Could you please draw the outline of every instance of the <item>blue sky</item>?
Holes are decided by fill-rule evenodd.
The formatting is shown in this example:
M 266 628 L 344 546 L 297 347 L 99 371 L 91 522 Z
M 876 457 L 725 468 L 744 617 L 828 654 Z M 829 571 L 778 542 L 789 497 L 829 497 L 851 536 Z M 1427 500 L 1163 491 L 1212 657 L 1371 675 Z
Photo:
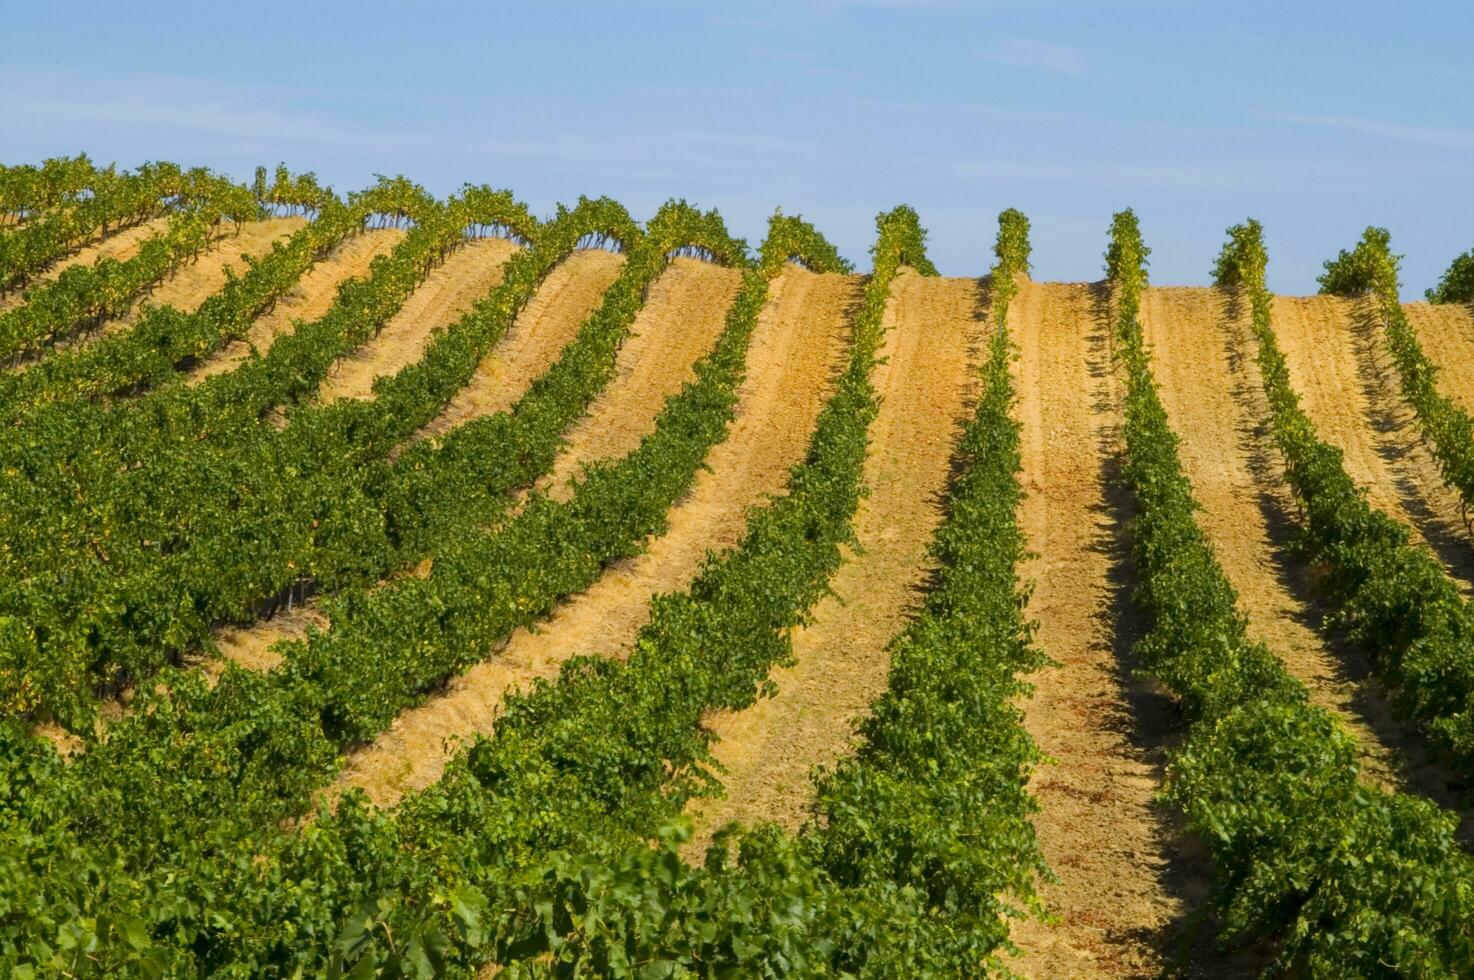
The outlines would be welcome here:
M 1130 204 L 1141 214 L 1157 283 L 1203 283 L 1227 225 L 1252 214 L 1266 223 L 1275 289 L 1310 293 L 1321 262 L 1374 222 L 1391 228 L 1409 295 L 1431 284 L 1455 255 L 1474 245 L 1474 17 L 1466 3 L 1108 0 L 821 0 L 781 3 L 437 2 L 64 3 L 0 1 L 0 160 L 15 162 L 78 151 L 129 166 L 149 158 L 203 164 L 246 178 L 256 164 L 284 160 L 348 191 L 377 173 L 403 173 L 444 194 L 468 181 L 509 187 L 541 213 L 582 193 L 614 195 L 641 217 L 672 195 L 719 208 L 735 231 L 756 240 L 774 206 L 808 217 L 863 266 L 877 211 L 903 201 L 919 209 L 943 273 L 969 276 L 986 270 L 998 210 L 1017 205 L 1033 219 L 1036 278 L 1098 279 L 1110 212 Z

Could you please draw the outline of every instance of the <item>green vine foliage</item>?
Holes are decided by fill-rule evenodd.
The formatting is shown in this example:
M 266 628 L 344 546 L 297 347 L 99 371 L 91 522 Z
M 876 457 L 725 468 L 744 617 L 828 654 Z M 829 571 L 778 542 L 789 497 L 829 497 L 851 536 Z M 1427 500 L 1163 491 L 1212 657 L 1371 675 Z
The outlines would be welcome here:
M 1126 373 L 1125 476 L 1138 505 L 1132 538 L 1140 578 L 1133 595 L 1151 621 L 1138 649 L 1145 670 L 1178 696 L 1189 724 L 1186 742 L 1171 757 L 1166 791 L 1213 854 L 1218 886 L 1212 900 L 1224 923 L 1223 942 L 1266 936 L 1279 944 L 1276 969 L 1315 976 L 1461 976 L 1474 966 L 1474 937 L 1465 911 L 1474 892 L 1474 864 L 1453 837 L 1457 819 L 1424 799 L 1370 789 L 1358 779 L 1355 743 L 1327 712 L 1308 703 L 1306 691 L 1263 644 L 1249 642 L 1237 599 L 1194 515 L 1197 507 L 1153 379 L 1137 313 L 1145 280 L 1139 231 L 1133 216 L 1123 212 L 1112 229 L 1118 345 Z M 1264 251 L 1257 223 L 1231 230 L 1227 256 L 1219 259 L 1220 280 L 1250 293 L 1262 350 L 1276 354 L 1268 328 L 1269 296 L 1264 286 Z M 1277 440 L 1309 431 L 1282 411 L 1294 397 L 1278 372 L 1268 372 Z M 1293 480 L 1301 461 L 1287 451 Z
M 1272 336 L 1268 295 L 1261 275 L 1250 286 L 1261 367 L 1274 410 L 1275 438 L 1287 462 L 1291 486 L 1305 513 L 1304 547 L 1311 558 L 1325 563 L 1331 572 L 1323 584 L 1339 611 L 1339 617 L 1391 684 L 1400 706 L 1451 751 L 1461 770 L 1474 772 L 1474 613 L 1431 552 L 1412 544 L 1407 528 L 1371 506 L 1342 467 L 1340 451 L 1319 441 L 1289 384 L 1287 368 Z M 1422 352 L 1397 299 L 1396 259 L 1387 251 L 1388 236 L 1381 229 L 1370 229 L 1346 263 L 1360 269 L 1356 283 L 1366 284 L 1384 327 L 1405 394 L 1448 481 L 1468 500 L 1474 485 L 1474 450 L 1469 416 L 1436 389 L 1436 370 Z M 1255 241 L 1259 229 L 1252 224 L 1237 231 L 1235 240 Z M 1256 270 L 1253 253 L 1245 253 L 1239 267 Z
M 1474 304 L 1474 249 L 1456 257 L 1441 278 L 1437 286 L 1426 291 L 1425 296 L 1430 303 L 1441 304 L 1459 303 L 1464 304 Z
M 98 179 L 97 169 L 85 153 L 74 157 L 57 157 L 44 160 L 42 164 L 0 165 L 0 212 L 12 216 L 22 223 L 47 210 L 75 199 Z
M 1390 254 L 1390 234 L 1386 229 L 1369 227 L 1356 247 L 1350 251 L 1342 249 L 1335 258 L 1324 263 L 1324 272 L 1317 280 L 1323 294 L 1350 296 L 1360 295 L 1379 288 L 1385 288 L 1389 261 L 1395 289 L 1395 268 L 1401 258 Z
M 1437 389 L 1437 366 L 1425 355 L 1401 305 L 1398 271 L 1401 258 L 1390 253 L 1390 234 L 1384 229 L 1369 227 L 1353 252 L 1342 251 L 1341 257 L 1328 265 L 1328 276 L 1323 278 L 1323 291 L 1351 294 L 1369 291 L 1382 324 L 1406 401 L 1413 408 L 1422 433 L 1446 481 L 1455 488 L 1461 499 L 1466 524 L 1474 531 L 1474 436 L 1474 417 Z
M 57 200 L 42 213 L 0 234 L 0 293 L 25 285 L 38 271 L 93 238 L 136 225 L 173 207 L 193 207 L 218 190 L 220 179 L 202 167 L 184 171 L 176 163 L 146 163 L 133 173 L 119 173 L 112 168 L 96 169 L 87 164 L 78 166 L 73 173 L 85 175 L 85 184 L 74 191 L 66 185 L 72 174 L 57 176 L 58 184 L 48 184 L 44 166 L 40 182 L 2 193 L 19 197 L 35 193 L 44 198 L 51 188 L 57 188 Z M 231 209 L 244 218 L 238 208 L 243 204 L 253 216 L 258 208 L 242 188 Z
M 0 374 L 0 417 L 13 420 L 45 404 L 109 396 L 135 395 L 176 379 L 180 369 L 196 363 L 231 340 L 242 337 L 254 318 L 269 312 L 279 297 L 296 284 L 309 267 L 362 227 L 373 206 L 360 194 L 348 205 L 326 190 L 313 205 L 314 221 L 274 245 L 266 254 L 247 261 L 247 270 L 239 275 L 228 274 L 225 286 L 189 315 L 166 305 L 150 307 L 125 331 L 103 337 L 90 344 L 52 352 L 25 372 Z
M 466 379 L 556 261 L 587 234 L 618 230 L 623 210 L 611 211 L 608 202 L 589 202 L 556 227 L 573 233 L 514 259 L 502 286 L 432 344 L 421 360 L 380 383 L 376 400 L 309 408 L 293 415 L 286 429 L 216 420 L 211 439 L 180 439 L 166 429 L 143 433 L 156 443 L 124 476 L 97 484 L 106 492 L 89 509 L 95 527 L 129 530 L 109 537 L 107 564 L 57 556 L 50 567 L 67 599 L 44 588 L 23 593 L 31 623 L 59 625 L 47 631 L 51 645 L 32 656 L 45 669 L 46 688 L 78 707 L 70 723 L 86 729 L 87 683 L 75 670 L 122 670 L 129 676 L 145 676 L 190 646 L 206 642 L 211 625 L 221 619 L 248 619 L 259 611 L 259 603 L 305 579 L 338 585 L 355 575 L 375 579 L 395 559 L 385 542 L 384 519 L 372 480 L 383 478 L 382 467 L 363 468 L 427 421 Z M 334 333 L 371 329 L 364 316 L 388 316 L 416 280 L 389 279 L 394 304 L 341 301 L 321 322 L 301 326 L 290 341 L 314 334 L 331 347 Z M 297 363 L 298 374 L 326 370 L 324 354 L 309 342 L 285 353 L 278 344 L 263 360 L 242 366 L 232 378 L 283 353 L 282 374 Z M 56 655 L 68 643 L 75 647 L 78 628 L 107 638 L 108 645 L 88 659 Z M 512 199 L 497 193 L 472 212 L 483 217 L 506 213 Z M 30 488 L 39 526 L 48 512 L 46 487 Z M 545 420 L 544 432 L 555 431 L 571 417 L 567 411 Z M 258 377 L 255 394 L 264 407 L 271 385 Z M 638 305 L 627 298 L 618 316 L 631 317 Z M 462 216 L 445 217 L 446 228 L 459 228 Z M 225 413 L 238 414 L 238 402 L 224 402 Z M 61 550 L 54 539 L 42 543 L 54 554 Z M 76 520 L 75 514 L 53 514 L 52 520 Z M 506 448 L 490 446 L 495 458 Z M 86 503 L 85 491 L 71 492 Z
M 1031 249 L 1030 238 L 1030 222 L 1025 213 L 1010 207 L 999 214 L 999 229 L 994 251 L 998 261 L 993 270 L 994 277 L 999 280 L 1029 273 Z M 995 308 L 1005 313 L 1008 304 L 994 303 Z
M 888 687 L 862 723 L 857 753 L 820 778 L 818 814 L 800 840 L 831 886 L 830 904 L 867 912 L 837 937 L 831 964 L 840 974 L 961 976 L 1000 971 L 998 950 L 1007 949 L 1010 918 L 1041 909 L 1034 881 L 1048 875 L 1029 819 L 1038 807 L 1025 785 L 1041 754 L 1023 728 L 1017 703 L 1030 689 L 1018 678 L 1047 664 L 1022 613 L 1027 591 L 1016 575 L 1027 548 L 1015 516 L 1021 500 L 1019 426 L 1010 415 L 1015 395 L 1009 367 L 1013 352 L 1007 322 L 1009 304 L 1028 268 L 1028 222 L 1019 211 L 1001 214 L 990 289 L 995 322 L 982 375 L 982 394 L 959 448 L 960 473 L 948 498 L 948 514 L 931 547 L 941 572 L 919 615 L 892 643 Z M 877 942 L 883 923 L 890 934 Z
M 1141 236 L 1137 217 L 1132 209 L 1128 208 L 1113 215 L 1105 261 L 1105 270 L 1109 281 L 1123 284 L 1122 299 L 1131 303 L 1138 298 L 1140 289 L 1145 286 L 1147 261 L 1151 251 L 1145 244 Z
M 343 707 L 369 705 L 341 697 L 369 684 L 391 703 L 371 708 L 382 724 L 393 718 L 392 704 L 408 705 L 423 694 L 428 658 L 406 656 L 398 635 L 374 632 L 372 606 L 345 601 L 333 610 L 334 630 L 289 653 L 287 667 L 268 676 L 230 670 L 212 692 L 186 673 L 167 677 L 167 688 L 146 696 L 106 743 L 96 746 L 70 767 L 67 780 L 53 784 L 51 798 L 74 817 L 46 842 L 52 854 L 79 840 L 126 876 L 85 895 L 69 892 L 65 873 L 44 882 L 57 909 L 88 903 L 115 921 L 129 914 L 156 917 L 217 886 L 242 896 L 229 913 L 215 908 L 211 917 L 268 914 L 252 905 L 261 895 L 248 855 L 281 845 L 280 818 L 305 806 L 312 790 L 330 775 L 335 752 L 355 736 L 342 727 Z M 508 631 L 548 609 L 559 594 L 586 586 L 606 561 L 635 551 L 648 533 L 657 533 L 665 512 L 693 478 L 707 449 L 724 431 L 768 277 L 751 270 L 717 347 L 698 367 L 698 379 L 668 402 L 654 434 L 622 462 L 593 469 L 566 504 L 537 498 L 504 530 L 482 534 L 439 556 L 422 598 L 429 609 L 460 603 L 461 615 L 435 626 L 421 618 L 416 650 L 437 650 L 443 673 L 470 662 Z M 631 242 L 627 288 L 607 295 L 602 315 L 590 320 L 561 364 L 575 364 L 619 336 L 642 299 L 644 284 L 676 251 L 691 248 L 746 265 L 743 243 L 727 237 L 717 216 L 674 203 L 660 211 L 646 235 Z M 157 826 L 172 828 L 164 838 L 123 821 L 103 799 L 130 786 L 162 786 L 175 791 L 153 794 Z M 544 377 L 541 397 L 583 403 L 588 393 Z M 190 918 L 199 945 L 242 941 Z M 402 658 L 398 688 L 386 683 L 384 668 Z M 334 949 L 308 943 L 294 956 L 323 957 Z M 806 228 L 792 219 L 780 219 L 788 235 Z M 528 576 L 533 568 L 558 569 L 556 577 Z M 569 239 L 547 235 L 546 244 L 583 238 L 583 229 Z M 173 945 L 163 941 L 149 948 L 160 957 Z M 604 375 L 581 370 L 590 385 Z M 570 232 L 576 217 L 568 216 L 561 223 Z
M 19 356 L 39 354 L 56 341 L 70 338 L 126 310 L 139 294 L 185 262 L 192 261 L 215 236 L 222 221 L 229 220 L 238 230 L 241 222 L 256 216 L 256 207 L 245 188 L 212 175 L 202 181 L 195 203 L 173 214 L 165 231 L 142 242 L 134 256 L 124 261 L 105 257 L 90 266 L 73 266 L 63 271 L 54 281 L 25 291 L 25 303 L 0 314 L 0 356 L 9 358 L 13 366 Z
M 1007 918 L 1036 905 L 1032 881 L 1043 869 L 1028 817 L 1034 804 L 1023 788 L 1038 752 L 1020 728 L 1013 699 L 1024 690 L 1015 676 L 1043 663 L 1021 616 L 1022 590 L 1013 571 L 1023 546 L 1013 515 L 1019 497 L 1017 425 L 1009 417 L 1012 396 L 1005 304 L 997 301 L 999 287 L 1023 269 L 1026 251 L 1004 242 L 993 280 L 998 327 L 990 343 L 982 399 L 961 447 L 965 469 L 951 495 L 950 514 L 935 542 L 942 578 L 920 616 L 895 642 L 890 684 L 865 725 L 858 753 L 820 780 L 818 817 L 794 840 L 769 827 L 723 830 L 701 869 L 688 867 L 677 856 L 686 832 L 666 822 L 620 848 L 618 836 L 590 834 L 530 870 L 515 901 L 542 911 L 498 941 L 496 958 L 512 976 L 573 975 L 632 976 L 649 967 L 670 975 L 969 976 L 1000 967 L 996 952 L 1007 944 Z M 615 771 L 605 781 L 624 785 Z M 881 292 L 873 278 L 866 292 Z
M 621 921 L 572 930 L 567 915 L 579 914 L 579 896 L 557 897 L 583 856 L 616 848 L 627 857 L 608 867 L 669 868 L 674 857 L 648 848 L 693 793 L 709 792 L 713 783 L 702 718 L 710 709 L 745 707 L 764 690 L 768 670 L 788 656 L 787 632 L 819 596 L 837 563 L 859 495 L 867 428 L 876 406 L 868 378 L 882 332 L 883 297 L 902 257 L 913 257 L 922 237 L 903 215 L 892 214 L 854 330 L 850 363 L 817 423 L 808 458 L 790 476 L 788 494 L 752 514 L 743 543 L 708 564 L 686 593 L 659 597 L 627 663 L 584 657 L 568 663 L 559 681 L 510 700 L 498 730 L 450 767 L 438 787 L 403 804 L 391 837 L 381 837 L 385 822 L 351 804 L 314 828 L 333 835 L 332 850 L 293 839 L 279 856 L 285 874 L 341 879 L 345 857 L 358 864 L 363 849 L 336 849 L 371 834 L 374 854 L 396 857 L 369 874 L 378 887 L 332 888 L 338 906 L 325 933 L 339 940 L 326 948 L 259 947 L 250 955 L 310 966 L 327 952 L 344 969 L 417 972 L 462 972 L 490 955 L 515 970 L 536 969 L 538 953 L 555 949 L 555 962 L 579 958 L 581 949 L 562 938 L 581 931 L 617 964 L 624 961 L 623 945 L 657 923 L 641 916 L 627 934 Z M 711 941 L 750 962 L 758 947 L 809 955 L 781 909 L 761 898 L 753 913 L 779 928 L 770 941 L 735 914 Z M 636 915 L 623 892 L 610 895 L 592 880 L 583 895 L 603 909 Z M 327 911 L 315 904 L 275 908 L 272 922 Z M 392 842 L 435 857 L 431 864 L 407 865 Z M 735 878 L 727 897 L 739 909 L 753 894 Z M 727 898 L 702 890 L 699 905 L 718 911 Z M 432 893 L 422 889 L 427 875 L 442 882 Z
M 549 953 L 559 968 L 617 975 L 646 962 L 669 963 L 672 969 L 757 970 L 791 961 L 802 971 L 817 972 L 838 949 L 837 937 L 814 931 L 839 927 L 840 906 L 822 902 L 815 871 L 804 869 L 790 844 L 768 831 L 744 840 L 741 852 L 755 861 L 775 860 L 731 870 L 687 869 L 672 852 L 679 835 L 662 831 L 691 796 L 715 790 L 702 716 L 712 709 L 741 710 L 766 690 L 768 671 L 791 656 L 787 631 L 821 595 L 838 561 L 860 493 L 867 429 L 876 409 L 869 377 L 884 329 L 881 321 L 891 280 L 902 264 L 924 265 L 923 234 L 908 208 L 881 215 L 874 269 L 854 318 L 851 359 L 816 426 L 808 458 L 790 474 L 788 493 L 752 515 L 740 547 L 710 562 L 685 594 L 659 597 L 627 663 L 580 659 L 567 665 L 558 683 L 511 702 L 503 724 L 442 781 L 445 805 L 428 795 L 405 808 L 412 825 L 475 848 L 462 867 L 502 868 L 501 880 L 513 882 L 515 915 L 496 927 L 488 952 L 514 975 L 537 974 Z M 582 860 L 613 847 L 627 855 L 607 867 L 635 880 L 630 891 L 608 889 L 615 881 Z M 498 875 L 467 881 L 491 908 L 502 907 Z M 534 862 L 517 874 L 513 853 L 527 855 Z M 462 934 L 464 925 L 451 919 L 443 936 Z M 514 816 L 503 808 L 513 801 L 530 810 Z M 757 890 L 756 883 L 780 885 L 780 894 Z M 664 852 L 650 852 L 650 840 L 665 841 Z M 884 919 L 869 918 L 871 928 L 887 928 Z M 589 921 L 591 907 L 609 918 Z M 805 894 L 813 901 L 782 902 Z
M 299 210 L 306 212 L 312 211 L 316 202 L 322 198 L 322 190 L 314 173 L 308 172 L 293 175 L 283 163 L 277 165 L 272 183 L 266 184 L 266 167 L 257 167 L 252 186 L 253 195 L 260 205 L 274 213 L 280 213 L 284 210 L 289 214 Z
M 53 753 L 6 725 L 0 743 L 23 782 L 0 808 L 27 847 L 7 852 L 0 886 L 16 928 L 0 928 L 7 959 L 21 972 L 417 976 L 464 975 L 490 957 L 512 976 L 581 973 L 604 975 L 965 975 L 995 964 L 1012 898 L 1033 909 L 1032 876 L 1042 871 L 1027 817 L 1033 804 L 1023 787 L 1038 753 L 1017 725 L 1015 672 L 1037 667 L 1013 566 L 1023 549 L 1015 523 L 1017 450 L 1004 308 L 991 344 L 983 399 L 964 446 L 968 467 L 937 545 L 943 588 L 897 645 L 893 678 L 859 753 L 820 786 L 828 817 L 793 841 L 765 827 L 742 835 L 735 862 L 723 845 L 698 869 L 680 862 L 678 815 L 688 797 L 715 789 L 702 716 L 714 708 L 742 709 L 763 693 L 770 668 L 788 657 L 787 632 L 825 590 L 858 500 L 874 392 L 870 383 L 890 281 L 902 263 L 925 264 L 914 213 L 883 215 L 875 269 L 855 322 L 851 361 L 817 424 L 808 458 L 791 473 L 789 493 L 753 514 L 740 547 L 710 562 L 687 593 L 659 598 L 628 663 L 579 658 L 555 682 L 512 699 L 497 731 L 451 765 L 441 783 L 386 815 L 352 797 L 295 833 L 277 825 L 331 770 L 330 714 L 312 706 L 330 669 L 368 684 L 411 645 L 456 656 L 487 627 L 479 613 L 450 633 L 425 622 L 410 635 L 378 636 L 376 618 L 342 605 L 332 617 L 348 627 L 330 649 L 291 651 L 285 672 L 293 697 L 262 699 L 274 679 L 230 671 L 213 693 L 189 675 L 166 676 L 166 687 L 144 695 L 115 737 L 62 767 Z M 490 538 L 440 558 L 413 604 L 439 610 L 476 595 L 492 615 L 578 584 L 588 554 L 621 555 L 654 530 L 730 417 L 747 341 L 780 256 L 805 256 L 821 271 L 843 268 L 830 247 L 797 219 L 779 217 L 696 381 L 668 402 L 654 433 L 626 460 L 592 470 L 567 504 L 535 501 L 499 536 L 523 542 L 507 551 Z M 357 656 L 342 642 L 362 614 L 361 644 L 390 643 L 389 654 Z M 138 796 L 158 809 L 152 818 L 124 823 L 117 801 Z M 1026 260 L 1006 246 L 994 280 L 1011 283 Z M 528 557 L 574 576 L 566 581 L 527 580 Z M 496 580 L 514 586 L 504 607 Z M 12 872 L 46 864 L 45 876 Z
M 1019 722 L 1025 675 L 1047 662 L 1022 614 L 1019 452 L 1007 311 L 1029 266 L 1028 219 L 1013 209 L 1001 214 L 989 291 L 995 316 L 975 412 L 964 433 L 946 518 L 933 543 L 939 580 L 892 646 L 892 670 L 852 756 L 818 777 L 816 817 L 793 837 L 771 826 L 723 829 L 700 867 L 681 860 L 687 802 L 720 791 L 705 716 L 752 705 L 853 541 L 887 295 L 902 265 L 933 275 L 917 214 L 905 206 L 881 215 L 847 362 L 784 495 L 753 511 L 739 546 L 709 559 L 686 592 L 656 597 L 629 659 L 575 657 L 553 681 L 510 697 L 496 729 L 455 758 L 438 784 L 384 813 L 352 793 L 336 808 L 311 805 L 349 747 L 382 732 L 398 713 L 656 535 L 732 419 L 750 340 L 773 279 L 790 260 L 830 273 L 849 265 L 802 219 L 775 214 L 755 262 L 715 215 L 671 201 L 641 231 L 613 201 L 585 201 L 542 224 L 504 193 L 475 187 L 443 205 L 400 178 L 341 202 L 310 176 L 259 170 L 252 196 L 270 208 L 313 212 L 314 222 L 250 268 L 207 317 L 147 316 L 159 331 L 88 362 L 48 355 L 20 378 L 54 367 L 30 388 L 0 386 L 0 404 L 40 435 L 0 449 L 8 483 L 2 560 L 55 558 L 53 590 L 0 623 L 0 651 L 33 650 L 4 674 L 12 709 L 54 713 L 87 730 L 89 683 L 117 668 L 148 677 L 128 715 L 69 764 L 10 712 L 0 726 L 0 960 L 21 976 L 467 976 L 492 961 L 508 976 L 972 976 L 1003 971 L 1011 919 L 1041 912 L 1036 883 L 1048 874 L 1033 833 L 1027 780 L 1041 757 Z M 1353 741 L 1247 630 L 1236 597 L 1200 528 L 1138 322 L 1147 250 L 1130 211 L 1115 216 L 1107 259 L 1127 380 L 1125 476 L 1136 498 L 1137 599 L 1150 619 L 1142 663 L 1178 697 L 1191 727 L 1171 764 L 1166 792 L 1213 853 L 1226 940 L 1271 936 L 1287 973 L 1464 977 L 1474 971 L 1474 863 L 1453 839 L 1454 818 L 1419 798 L 1372 790 L 1358 780 Z M 1326 564 L 1354 634 L 1381 647 L 1404 700 L 1457 748 L 1469 701 L 1467 612 L 1439 590 L 1402 532 L 1369 509 L 1300 411 L 1271 331 L 1261 228 L 1237 225 L 1214 273 L 1220 285 L 1249 295 L 1276 440 L 1305 513 L 1307 553 Z M 656 274 L 684 250 L 741 268 L 744 279 L 719 339 L 632 454 L 590 468 L 563 502 L 536 494 L 511 518 L 507 494 L 550 468 L 561 434 L 609 379 L 615 352 Z M 461 384 L 555 262 L 589 237 L 612 239 L 629 256 L 619 278 L 557 363 L 514 408 L 387 458 Z M 364 404 L 307 405 L 325 364 L 362 341 L 470 228 L 495 226 L 523 242 L 501 285 Z M 341 293 L 332 313 L 228 379 L 189 390 L 174 383 L 178 367 L 239 333 L 321 253 L 368 221 L 413 224 L 404 247 Z M 215 687 L 160 658 L 305 581 L 343 590 L 330 604 L 332 627 L 286 647 L 283 667 L 260 674 L 229 667 Z M 46 177 L 0 171 L 0 202 L 33 220 L 68 202 L 69 164 Z M 1332 284 L 1396 300 L 1396 265 L 1380 239 L 1328 267 Z M 46 514 L 44 490 L 85 501 L 28 539 L 20 514 Z M 374 588 L 375 579 L 426 554 L 433 571 Z M 114 569 L 90 570 L 85 556 L 107 527 Z M 258 424 L 264 410 L 289 406 L 285 430 Z M 38 609 L 78 618 L 27 620 Z M 105 403 L 134 385 L 150 393 Z M 67 429 L 74 414 L 100 431 Z
M 156 493 L 168 486 L 159 471 L 182 455 L 206 453 L 210 444 L 188 433 L 252 430 L 277 392 L 302 386 L 325 371 L 335 345 L 350 344 L 390 314 L 418 282 L 449 229 L 417 228 L 394 257 L 377 264 L 369 280 L 346 283 L 329 315 L 275 344 L 268 356 L 192 388 L 178 387 L 112 407 L 76 403 L 28 416 L 28 441 L 3 447 L 12 478 L 0 490 L 6 504 L 0 522 L 8 564 L 27 571 L 11 582 L 0 600 L 0 613 L 28 624 L 37 654 L 26 653 L 26 645 L 4 651 L 14 667 L 6 673 L 6 701 L 22 713 L 53 702 L 56 715 L 86 726 L 85 717 L 74 717 L 73 707 L 85 703 L 89 674 L 120 659 L 104 651 L 118 647 L 125 636 L 79 624 L 75 616 L 102 605 L 113 617 L 141 618 L 99 583 L 127 569 L 113 564 L 111 549 L 133 548 L 163 556 L 165 536 L 144 532 L 134 538 L 119 511 L 170 513 L 172 508 Z M 188 533 L 188 524 L 175 524 L 172 534 Z M 158 610 L 178 609 L 166 600 Z

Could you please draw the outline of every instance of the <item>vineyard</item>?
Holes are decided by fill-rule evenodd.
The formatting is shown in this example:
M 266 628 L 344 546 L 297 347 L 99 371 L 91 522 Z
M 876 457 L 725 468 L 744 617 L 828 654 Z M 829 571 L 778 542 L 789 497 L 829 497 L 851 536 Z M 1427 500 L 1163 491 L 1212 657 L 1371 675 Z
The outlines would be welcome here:
M 1474 251 L 1456 258 L 1424 302 L 1404 297 L 1392 234 L 1375 226 L 1327 262 L 1316 297 L 1272 295 L 1263 227 L 1235 223 L 1197 288 L 1151 286 L 1148 237 L 1129 209 L 1100 230 L 1103 278 L 1070 284 L 1031 279 L 1029 218 L 1010 208 L 978 233 L 975 275 L 942 277 L 928 260 L 923 217 L 904 205 L 878 215 L 869 257 L 853 264 L 804 219 L 775 211 L 760 243 L 734 238 L 720 215 L 674 199 L 647 216 L 600 197 L 537 216 L 511 192 L 469 184 L 443 200 L 399 176 L 342 196 L 307 173 L 259 167 L 250 183 L 162 162 L 127 171 L 79 157 L 0 167 L 0 960 L 6 977 L 831 977 L 1474 976 Z

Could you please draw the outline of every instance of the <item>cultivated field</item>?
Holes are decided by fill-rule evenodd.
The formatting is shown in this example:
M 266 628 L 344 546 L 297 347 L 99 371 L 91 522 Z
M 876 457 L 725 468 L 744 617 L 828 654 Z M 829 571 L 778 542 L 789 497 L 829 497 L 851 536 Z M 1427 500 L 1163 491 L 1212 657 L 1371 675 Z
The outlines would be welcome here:
M 1259 225 L 1234 225 L 1204 288 L 1154 287 L 1134 213 L 1101 230 L 1104 280 L 1053 284 L 1030 279 L 1028 218 L 1012 209 L 978 235 L 975 277 L 937 276 L 917 214 L 903 206 L 879 216 L 873 252 L 858 270 L 802 219 L 775 215 L 761 244 L 732 238 L 719 216 L 676 201 L 645 217 L 601 198 L 538 219 L 509 192 L 471 186 L 443 201 L 399 177 L 342 197 L 283 167 L 246 185 L 161 163 L 125 173 L 79 158 L 0 170 L 0 700 L 0 960 L 8 976 L 984 976 L 1419 976 L 1474 976 L 1474 423 L 1474 258 L 1460 258 L 1428 302 L 1403 302 L 1387 235 L 1376 228 L 1328 264 L 1321 296 L 1270 295 Z

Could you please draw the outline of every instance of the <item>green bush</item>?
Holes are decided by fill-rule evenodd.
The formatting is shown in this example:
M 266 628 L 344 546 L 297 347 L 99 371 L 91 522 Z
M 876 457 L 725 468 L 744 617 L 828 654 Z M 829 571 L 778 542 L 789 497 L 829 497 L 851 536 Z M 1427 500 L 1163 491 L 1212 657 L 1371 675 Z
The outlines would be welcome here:
M 1474 248 L 1469 251 L 1456 257 L 1443 275 L 1436 287 L 1426 291 L 1426 297 L 1429 302 L 1438 304 L 1455 303 L 1474 304 Z

